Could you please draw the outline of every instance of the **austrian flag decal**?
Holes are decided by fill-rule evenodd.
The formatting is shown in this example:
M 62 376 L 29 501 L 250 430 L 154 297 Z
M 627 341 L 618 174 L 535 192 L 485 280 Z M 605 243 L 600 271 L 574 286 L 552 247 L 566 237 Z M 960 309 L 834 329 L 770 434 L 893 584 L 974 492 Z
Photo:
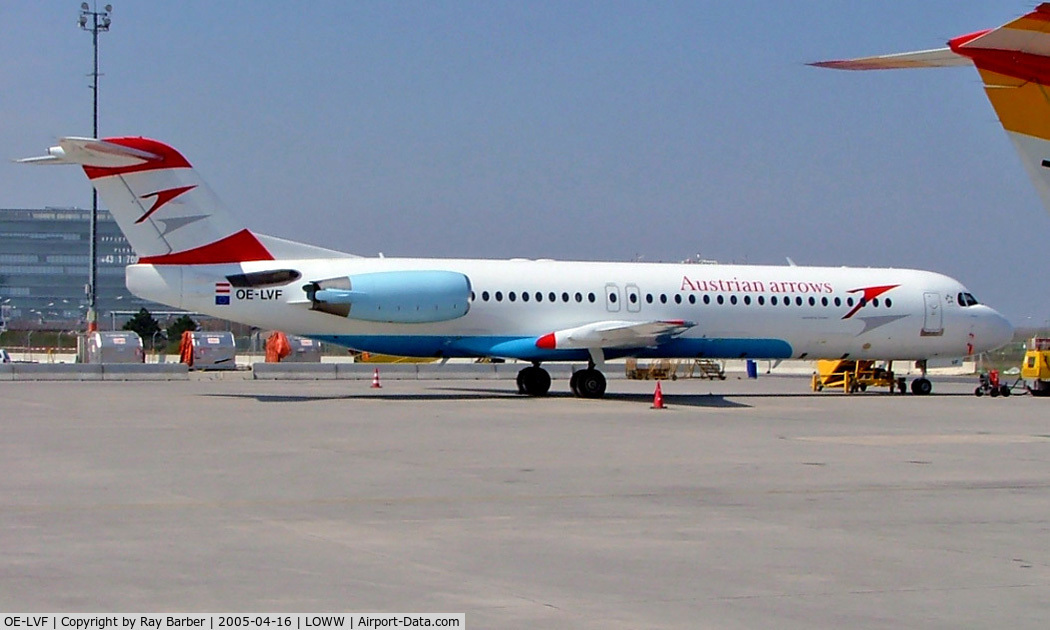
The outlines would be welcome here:
M 217 282 L 215 285 L 215 305 L 230 305 L 230 300 L 231 284 L 228 282 Z

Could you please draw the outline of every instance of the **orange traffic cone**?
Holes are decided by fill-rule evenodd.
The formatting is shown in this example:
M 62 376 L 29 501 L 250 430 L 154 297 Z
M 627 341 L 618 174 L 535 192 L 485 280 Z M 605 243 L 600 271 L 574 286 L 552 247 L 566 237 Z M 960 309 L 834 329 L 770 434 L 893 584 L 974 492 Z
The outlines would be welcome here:
M 663 402 L 663 397 L 662 392 L 661 385 L 659 381 L 657 381 L 655 390 L 654 395 L 653 404 L 650 409 L 657 409 L 659 410 L 666 409 Z
M 372 381 L 371 388 L 381 388 L 379 376 L 379 369 L 375 367 Z

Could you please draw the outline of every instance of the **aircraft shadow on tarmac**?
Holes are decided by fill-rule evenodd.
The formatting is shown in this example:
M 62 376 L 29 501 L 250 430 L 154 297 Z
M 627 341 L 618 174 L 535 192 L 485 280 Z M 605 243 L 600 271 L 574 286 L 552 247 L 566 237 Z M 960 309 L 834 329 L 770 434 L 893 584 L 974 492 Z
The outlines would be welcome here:
M 229 394 L 202 394 L 209 397 L 249 399 L 264 403 L 293 403 L 347 400 L 439 401 L 468 401 L 510 399 L 519 399 L 523 402 L 575 398 L 570 392 L 553 392 L 548 396 L 540 398 L 527 398 L 507 389 L 492 389 L 438 388 L 427 392 L 413 393 L 372 392 L 357 394 L 333 395 Z M 729 400 L 726 396 L 710 394 L 696 395 L 665 395 L 664 404 L 668 407 L 739 408 L 749 408 L 751 405 Z M 623 402 L 651 405 L 654 399 L 651 394 L 607 393 L 603 399 L 593 400 L 579 400 L 580 404 L 597 404 Z

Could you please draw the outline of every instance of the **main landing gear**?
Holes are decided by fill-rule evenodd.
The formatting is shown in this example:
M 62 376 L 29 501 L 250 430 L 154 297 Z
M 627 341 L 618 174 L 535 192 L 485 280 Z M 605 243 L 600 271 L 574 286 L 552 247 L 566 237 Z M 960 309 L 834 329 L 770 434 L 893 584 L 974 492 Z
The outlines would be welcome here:
M 570 387 L 575 396 L 585 398 L 600 398 L 604 396 L 607 384 L 604 375 L 598 370 L 593 367 L 590 363 L 587 369 L 577 371 L 573 373 L 570 379 Z
M 531 396 L 543 396 L 548 393 L 551 385 L 551 378 L 548 372 L 537 364 L 523 369 L 517 375 L 517 384 L 519 393 Z
M 570 379 L 570 387 L 574 395 L 583 398 L 600 398 L 604 396 L 607 384 L 604 375 L 594 367 L 594 363 L 589 363 L 587 369 L 575 371 Z M 537 364 L 521 369 L 516 378 L 519 394 L 531 396 L 544 396 L 548 394 L 551 384 L 551 378 L 548 372 Z

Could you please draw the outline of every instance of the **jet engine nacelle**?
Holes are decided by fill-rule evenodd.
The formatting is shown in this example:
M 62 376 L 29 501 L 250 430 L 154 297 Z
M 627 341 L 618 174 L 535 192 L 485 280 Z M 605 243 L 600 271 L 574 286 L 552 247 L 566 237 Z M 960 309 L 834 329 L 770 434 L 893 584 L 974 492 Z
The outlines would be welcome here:
M 312 304 L 312 309 L 348 318 L 374 322 L 404 323 L 408 324 L 442 322 L 462 317 L 468 312 L 470 304 L 471 284 L 467 275 L 449 271 L 392 271 L 359 274 L 311 282 L 303 287 Z

